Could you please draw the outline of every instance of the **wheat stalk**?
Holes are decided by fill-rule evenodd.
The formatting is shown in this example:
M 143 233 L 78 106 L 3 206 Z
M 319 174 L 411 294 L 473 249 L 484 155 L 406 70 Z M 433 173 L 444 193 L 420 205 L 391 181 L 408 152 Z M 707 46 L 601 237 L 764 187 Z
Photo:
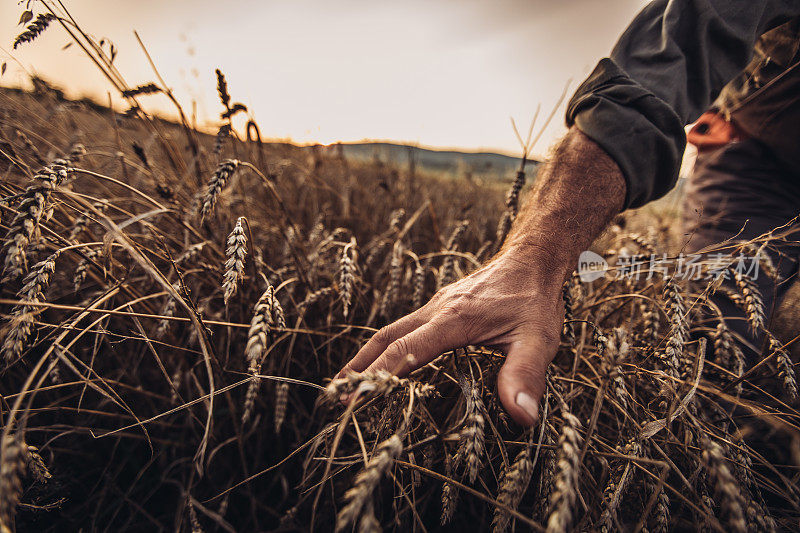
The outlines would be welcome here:
M 664 354 L 664 360 L 668 369 L 673 377 L 679 377 L 684 347 L 688 337 L 688 325 L 686 305 L 680 289 L 673 278 L 664 278 L 664 295 L 666 302 L 668 319 L 670 327 L 666 340 L 666 346 Z
M 228 159 L 221 162 L 218 166 L 207 186 L 206 190 L 200 201 L 200 208 L 199 213 L 202 220 L 213 211 L 219 196 L 229 180 L 233 175 L 239 166 L 239 161 L 235 159 Z
M 222 287 L 224 292 L 224 302 L 226 306 L 230 299 L 237 291 L 239 282 L 244 279 L 244 275 L 245 259 L 247 252 L 246 246 L 247 240 L 243 225 L 245 218 L 239 217 L 234 228 L 227 238 L 227 243 L 225 269 Z
M 224 75 L 220 69 L 215 69 L 215 73 L 217 78 L 217 91 L 221 102 L 226 109 L 228 109 L 230 105 L 231 98 L 228 89 L 227 83 Z
M 378 446 L 374 455 L 365 465 L 364 469 L 356 476 L 353 486 L 346 492 L 344 498 L 347 503 L 339 512 L 336 519 L 336 531 L 341 531 L 357 520 L 365 506 L 372 500 L 379 483 L 392 466 L 403 450 L 402 440 L 398 434 L 394 434 Z
M 380 313 L 384 317 L 389 318 L 399 297 L 403 271 L 403 259 L 404 249 L 401 241 L 397 241 L 393 248 L 389 270 L 389 283 L 382 299 Z
M 753 279 L 737 271 L 733 271 L 734 281 L 744 301 L 744 309 L 751 327 L 754 332 L 760 330 L 765 325 L 765 313 L 764 306 L 760 291 Z
M 738 380 L 744 374 L 745 366 L 745 358 L 739 345 L 733 337 L 725 321 L 721 317 L 712 336 L 715 354 L 718 359 L 718 364 L 731 370 L 733 374 L 733 379 Z M 738 382 L 735 387 L 736 393 L 741 395 L 742 387 L 742 383 Z
M 10 364 L 17 360 L 22 354 L 25 344 L 34 329 L 34 319 L 39 310 L 33 305 L 22 304 L 15 307 L 11 314 L 10 323 L 10 329 L 5 336 L 1 351 L 6 362 Z M 51 276 L 55 271 L 55 262 L 61 252 L 57 251 L 46 259 L 36 264 L 24 280 L 24 285 L 18 293 L 18 297 L 22 300 L 33 303 L 45 301 L 44 293 L 50 284 Z
M 629 460 L 625 459 L 619 459 L 615 461 L 607 484 L 602 497 L 602 511 L 596 528 L 603 533 L 614 531 L 614 518 L 621 502 L 630 485 L 633 474 L 632 468 Z M 624 446 L 618 446 L 618 452 L 628 456 L 638 457 L 641 453 L 641 449 L 636 437 L 632 437 Z
M 500 479 L 498 483 L 499 487 L 497 501 L 512 509 L 516 510 L 528 487 L 533 470 L 532 449 L 532 441 L 530 436 L 523 449 L 519 452 L 510 466 L 502 471 Z M 499 507 L 495 507 L 492 525 L 492 530 L 497 533 L 507 531 L 512 516 Z
M 658 336 L 660 324 L 660 312 L 655 304 L 642 303 L 640 306 L 640 311 L 643 317 L 641 337 L 643 342 L 647 344 L 658 344 Z
M 273 288 L 270 284 L 256 303 L 250 325 L 247 343 L 245 349 L 245 359 L 249 372 L 252 376 L 247 392 L 243 412 L 242 423 L 246 423 L 251 417 L 261 380 L 257 375 L 263 357 L 266 352 L 269 342 L 272 329 L 285 329 L 285 319 L 283 309 L 275 296 Z
M 134 97 L 135 96 L 153 94 L 161 92 L 163 90 L 154 83 L 150 82 L 150 83 L 139 85 L 133 88 L 121 91 L 121 95 L 126 98 Z
M 16 37 L 13 43 L 13 48 L 16 49 L 19 45 L 33 41 L 48 28 L 51 22 L 56 19 L 56 16 L 51 13 L 38 14 L 36 19 L 27 26 L 25 30 Z
M 714 482 L 715 494 L 719 500 L 722 513 L 727 522 L 728 530 L 737 533 L 744 533 L 748 530 L 743 511 L 742 498 L 738 483 L 730 470 L 721 446 L 706 436 L 702 436 L 700 443 L 702 448 L 702 458 L 709 475 Z
M 455 258 L 450 254 L 446 254 L 439 271 L 439 275 L 437 281 L 437 290 L 451 283 L 454 279 Z M 445 248 L 445 252 L 452 252 L 458 249 L 459 243 L 469 225 L 469 220 L 462 220 L 457 223 L 446 244 Z
M 339 264 L 339 290 L 343 304 L 343 314 L 346 319 L 348 316 L 352 302 L 355 283 L 356 263 L 356 241 L 354 236 L 350 241 L 343 249 Z
M 483 458 L 485 454 L 485 419 L 486 411 L 478 384 L 473 380 L 469 380 L 462 374 L 459 379 L 459 384 L 466 401 L 466 415 L 464 424 L 459 434 L 459 443 L 454 462 L 457 468 L 463 464 L 465 474 L 471 483 L 474 483 L 479 473 Z
M 7 533 L 14 531 L 13 525 L 16 508 L 22 493 L 22 479 L 25 473 L 29 459 L 28 454 L 28 448 L 18 434 L 13 434 L 3 438 L 2 445 L 2 454 L 0 454 L 0 532 Z
M 776 362 L 778 370 L 778 376 L 789 401 L 793 402 L 797 399 L 798 393 L 798 388 L 792 360 L 780 341 L 768 333 L 769 347 L 770 352 L 775 354 Z
M 558 456 L 553 489 L 550 495 L 550 513 L 547 520 L 546 529 L 548 533 L 564 533 L 568 531 L 573 520 L 574 508 L 578 487 L 580 448 L 582 439 L 580 433 L 580 421 L 570 412 L 567 404 L 562 403 L 561 414 L 563 422 L 558 443 Z
M 442 486 L 441 497 L 441 510 L 440 523 L 443 525 L 450 523 L 452 519 L 458 504 L 459 496 L 458 489 L 452 483 L 445 481 Z M 445 466 L 445 475 L 452 478 L 454 474 L 453 459 L 445 448 L 444 458 Z
M 650 480 L 648 482 L 651 493 L 656 490 L 659 490 L 653 511 L 653 533 L 665 533 L 669 530 L 670 512 L 670 499 L 666 490 L 663 486 L 659 489 L 657 484 Z
M 280 433 L 280 429 L 285 421 L 288 401 L 289 383 L 281 381 L 276 386 L 275 395 L 274 418 L 274 423 L 275 433 Z
M 38 237 L 40 221 L 49 213 L 49 202 L 52 191 L 67 179 L 70 170 L 66 165 L 55 162 L 50 165 L 41 169 L 33 178 L 31 183 L 24 192 L 21 202 L 17 209 L 17 214 L 12 221 L 5 238 L 3 250 L 5 254 L 4 267 L 5 282 L 14 279 L 25 273 L 26 268 L 26 252 L 31 242 Z
M 562 298 L 565 310 L 564 319 L 562 330 L 562 335 L 570 346 L 574 346 L 576 339 L 574 324 L 573 303 L 571 292 L 571 280 L 567 280 L 562 287 Z

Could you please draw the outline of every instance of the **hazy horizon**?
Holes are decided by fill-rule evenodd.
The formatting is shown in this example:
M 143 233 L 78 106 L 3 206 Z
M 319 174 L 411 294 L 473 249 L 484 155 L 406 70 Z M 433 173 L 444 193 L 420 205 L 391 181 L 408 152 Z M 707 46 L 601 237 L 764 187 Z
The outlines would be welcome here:
M 199 124 L 211 128 L 220 123 L 214 71 L 218 66 L 226 75 L 233 100 L 246 104 L 261 127 L 263 137 L 302 143 L 362 142 L 369 141 L 415 144 L 430 148 L 519 154 L 519 148 L 508 118 L 513 117 L 524 135 L 537 106 L 541 104 L 539 125 L 549 113 L 570 78 L 569 95 L 611 46 L 631 18 L 645 4 L 640 0 L 569 0 L 563 2 L 504 0 L 489 5 L 478 0 L 427 2 L 417 0 L 381 5 L 354 0 L 333 3 L 308 0 L 286 3 L 240 0 L 221 5 L 207 0 L 163 2 L 144 0 L 140 2 L 75 0 L 64 3 L 87 33 L 112 40 L 120 51 L 115 64 L 131 86 L 154 81 L 154 76 L 132 33 L 137 29 L 165 80 L 189 114 L 195 100 Z M 23 27 L 16 25 L 23 7 L 6 1 L 0 5 L 0 52 L 9 69 L 0 80 L 2 86 L 24 85 L 29 74 L 35 73 L 64 88 L 70 97 L 89 96 L 104 104 L 111 86 L 76 45 L 63 50 L 70 37 L 56 24 L 35 41 L 12 51 L 11 43 Z M 533 152 L 541 155 L 563 131 L 563 104 Z M 172 106 L 162 94 L 141 98 L 144 108 L 170 116 Z

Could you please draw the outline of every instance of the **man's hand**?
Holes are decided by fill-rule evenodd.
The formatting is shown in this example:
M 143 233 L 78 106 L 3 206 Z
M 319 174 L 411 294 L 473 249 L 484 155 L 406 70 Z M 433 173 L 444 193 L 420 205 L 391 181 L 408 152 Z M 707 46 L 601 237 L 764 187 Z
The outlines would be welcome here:
M 394 371 L 402 375 L 431 361 L 446 351 L 471 344 L 495 347 L 508 355 L 498 377 L 498 388 L 501 401 L 511 416 L 526 427 L 538 420 L 538 401 L 544 392 L 546 368 L 557 351 L 564 315 L 561 289 L 566 271 L 565 265 L 554 265 L 551 254 L 525 247 L 505 250 L 484 267 L 465 278 L 441 289 L 424 307 L 378 331 L 345 367 L 341 373 L 383 370 Z M 414 357 L 414 367 L 409 367 L 406 358 L 409 353 Z
M 518 217 L 500 253 L 484 267 L 465 278 L 442 289 L 422 308 L 381 329 L 339 373 L 384 369 L 402 375 L 427 363 L 446 351 L 472 344 L 497 347 L 507 354 L 498 378 L 500 400 L 507 411 L 518 423 L 528 426 L 538 421 L 539 405 L 545 386 L 545 372 L 558 347 L 564 314 L 561 289 L 566 277 L 575 267 L 580 252 L 586 249 L 623 205 L 626 185 L 619 167 L 599 146 L 574 127 L 554 152 L 551 159 L 538 175 L 535 187 Z M 406 359 L 409 354 L 415 358 L 411 365 Z

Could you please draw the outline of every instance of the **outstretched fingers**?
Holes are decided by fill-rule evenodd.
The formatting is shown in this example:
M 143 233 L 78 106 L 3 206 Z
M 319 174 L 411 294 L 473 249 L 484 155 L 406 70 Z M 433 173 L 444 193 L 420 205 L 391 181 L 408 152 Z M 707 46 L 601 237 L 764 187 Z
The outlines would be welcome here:
M 370 366 L 393 342 L 409 333 L 422 325 L 426 322 L 426 313 L 425 315 L 422 308 L 382 328 L 373 335 L 370 339 L 346 365 L 337 375 L 338 378 L 349 372 L 362 372 Z
M 404 375 L 428 363 L 444 352 L 463 346 L 466 342 L 463 329 L 439 317 L 436 317 L 418 328 L 392 342 L 386 349 L 366 370 L 372 371 L 387 370 L 399 376 Z

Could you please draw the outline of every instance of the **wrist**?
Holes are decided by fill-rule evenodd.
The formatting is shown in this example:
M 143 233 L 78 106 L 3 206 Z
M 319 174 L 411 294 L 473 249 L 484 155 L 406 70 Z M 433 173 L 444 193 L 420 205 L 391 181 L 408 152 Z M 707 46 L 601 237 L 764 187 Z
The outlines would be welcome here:
M 574 252 L 566 248 L 563 243 L 548 242 L 540 239 L 527 238 L 510 240 L 505 244 L 496 258 L 518 265 L 533 279 L 538 283 L 554 287 L 560 292 L 561 286 L 574 269 L 580 251 Z

